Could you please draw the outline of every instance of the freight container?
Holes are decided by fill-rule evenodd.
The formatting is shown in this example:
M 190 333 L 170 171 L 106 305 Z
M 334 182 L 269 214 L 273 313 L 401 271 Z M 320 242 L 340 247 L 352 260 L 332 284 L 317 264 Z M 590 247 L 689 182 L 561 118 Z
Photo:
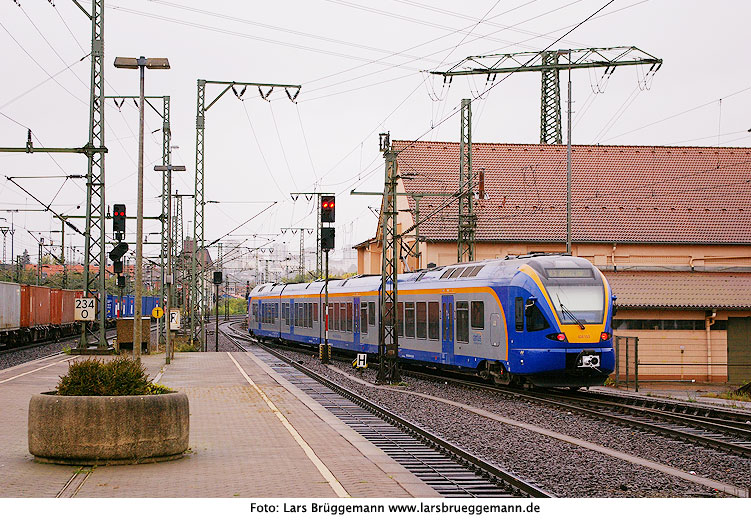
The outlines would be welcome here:
M 0 332 L 16 330 L 20 327 L 20 285 L 15 283 L 0 282 Z
M 28 285 L 21 285 L 21 301 L 20 326 L 26 328 L 43 327 L 51 324 L 51 289 L 47 287 Z
M 75 299 L 83 297 L 83 291 L 78 290 L 58 289 L 52 289 L 50 294 L 51 304 L 50 310 L 51 312 L 51 321 L 53 325 L 64 325 L 74 323 L 75 311 Z

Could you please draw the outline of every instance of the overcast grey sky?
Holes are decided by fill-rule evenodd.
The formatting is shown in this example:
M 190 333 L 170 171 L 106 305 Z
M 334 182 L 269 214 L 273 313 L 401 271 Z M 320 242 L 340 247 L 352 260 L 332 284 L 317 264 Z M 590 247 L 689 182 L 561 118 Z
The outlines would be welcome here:
M 278 233 L 281 227 L 315 227 L 312 203 L 291 200 L 288 193 L 318 190 L 337 193 L 337 245 L 356 243 L 374 235 L 376 219 L 367 206 L 377 207 L 380 199 L 348 196 L 350 189 L 382 190 L 383 164 L 378 148 L 378 132 L 389 131 L 393 139 L 458 140 L 459 116 L 450 117 L 462 98 L 473 97 L 486 88 L 485 78 L 456 78 L 449 88 L 422 71 L 449 67 L 468 55 L 542 50 L 605 4 L 608 0 L 381 0 L 290 0 L 283 2 L 116 0 L 105 4 L 105 76 L 108 95 L 137 95 L 138 72 L 113 68 L 115 56 L 169 57 L 171 71 L 146 71 L 146 94 L 172 96 L 173 163 L 186 165 L 189 171 L 175 176 L 175 189 L 192 194 L 195 159 L 196 79 L 303 84 L 295 105 L 277 90 L 266 101 L 249 88 L 241 101 L 230 91 L 206 115 L 206 199 L 222 202 L 206 206 L 206 238 L 211 241 L 253 216 L 274 200 L 279 203 L 237 231 L 239 235 Z M 620 68 L 605 82 L 602 69 L 573 72 L 574 143 L 751 146 L 751 81 L 747 26 L 751 11 L 748 1 L 616 0 L 552 48 L 557 49 L 634 45 L 665 61 L 659 72 L 645 83 L 643 68 Z M 87 141 L 89 70 L 90 22 L 70 0 L 19 0 L 0 4 L 0 38 L 5 72 L 0 93 L 0 145 L 24 146 L 27 126 L 44 146 L 81 146 Z M 473 104 L 473 139 L 477 142 L 537 143 L 539 136 L 540 75 L 520 72 L 502 81 Z M 138 111 L 130 101 L 119 108 L 109 101 L 106 108 L 106 196 L 108 206 L 123 201 L 135 213 Z M 84 156 L 0 154 L 0 176 L 85 174 Z M 17 181 L 60 213 L 84 212 L 85 186 L 82 180 L 31 179 Z M 145 215 L 159 215 L 160 180 L 151 167 L 161 162 L 161 118 L 151 110 L 147 112 Z M 27 230 L 56 230 L 60 227 L 47 213 L 16 214 L 16 255 L 27 249 L 35 255 L 38 246 Z M 0 208 L 37 208 L 33 202 L 1 176 Z M 289 234 L 280 237 L 296 255 L 299 240 Z M 221 88 L 208 87 L 206 100 L 213 100 Z M 158 232 L 159 224 L 147 221 L 144 232 Z M 186 201 L 185 216 L 192 223 L 192 204 Z M 153 246 L 145 254 L 158 254 Z

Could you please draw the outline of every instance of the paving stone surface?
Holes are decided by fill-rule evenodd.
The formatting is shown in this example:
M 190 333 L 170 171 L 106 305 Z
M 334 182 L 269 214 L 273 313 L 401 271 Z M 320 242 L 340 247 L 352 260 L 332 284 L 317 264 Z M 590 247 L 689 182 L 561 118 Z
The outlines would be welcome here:
M 190 450 L 182 459 L 168 462 L 125 466 L 97 466 L 77 491 L 76 497 L 241 497 L 332 498 L 337 496 L 333 488 L 256 390 L 246 380 L 227 352 L 178 353 L 172 364 L 164 367 L 164 354 L 144 356 L 143 362 L 151 378 L 163 371 L 159 382 L 186 393 L 190 402 Z M 286 418 L 351 497 L 385 497 L 438 496 L 433 491 L 295 387 L 290 385 L 252 356 L 237 352 L 232 357 Z M 0 450 L 0 497 L 56 497 L 77 468 L 35 463 L 27 448 L 27 408 L 32 394 L 52 390 L 61 374 L 66 373 L 68 357 L 59 356 L 0 371 L 0 439 L 4 445 Z

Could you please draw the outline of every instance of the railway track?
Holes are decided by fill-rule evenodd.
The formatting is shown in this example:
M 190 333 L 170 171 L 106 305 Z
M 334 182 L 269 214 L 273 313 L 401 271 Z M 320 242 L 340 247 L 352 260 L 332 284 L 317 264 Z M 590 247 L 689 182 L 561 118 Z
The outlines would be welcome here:
M 652 433 L 751 458 L 751 413 L 727 410 L 722 408 L 709 408 L 694 404 L 665 400 L 646 401 L 641 397 L 622 396 L 596 393 L 570 393 L 549 391 L 529 391 L 489 385 L 479 382 L 411 371 L 407 374 L 420 378 L 443 382 L 447 381 L 473 388 L 496 392 L 508 396 L 554 407 L 593 418 L 612 422 Z
M 433 381 L 443 382 L 447 381 L 472 388 L 493 391 L 503 395 L 519 398 L 607 421 L 729 453 L 751 458 L 751 411 L 739 411 L 693 403 L 646 397 L 590 392 L 529 391 L 492 385 L 479 380 L 455 378 L 412 370 L 405 370 L 406 374 Z M 282 345 L 292 351 L 303 352 L 307 351 Z
M 269 347 L 259 343 L 233 328 L 233 323 L 225 323 L 223 332 L 236 347 L 245 352 L 252 352 L 274 370 L 314 399 L 355 430 L 445 497 L 553 497 L 533 484 L 499 468 L 446 441 L 415 424 L 281 355 Z

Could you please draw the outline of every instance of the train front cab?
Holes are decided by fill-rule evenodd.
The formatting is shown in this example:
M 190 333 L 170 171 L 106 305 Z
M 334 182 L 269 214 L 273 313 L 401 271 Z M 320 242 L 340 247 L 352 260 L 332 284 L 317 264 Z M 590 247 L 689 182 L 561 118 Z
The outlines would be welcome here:
M 509 324 L 509 344 L 508 372 L 539 387 L 556 386 L 583 387 L 603 384 L 614 368 L 615 361 L 612 340 L 612 301 L 610 288 L 604 276 L 586 260 L 579 258 L 559 258 L 535 258 L 520 267 L 508 290 L 508 300 L 513 319 Z

